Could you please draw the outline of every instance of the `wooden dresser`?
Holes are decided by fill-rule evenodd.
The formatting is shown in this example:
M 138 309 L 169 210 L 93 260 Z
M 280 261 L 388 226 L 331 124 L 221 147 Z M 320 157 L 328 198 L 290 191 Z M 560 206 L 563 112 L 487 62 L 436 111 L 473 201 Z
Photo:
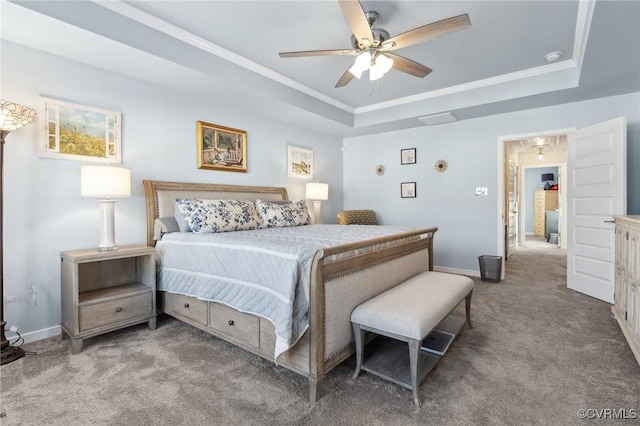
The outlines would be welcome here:
M 546 223 L 545 212 L 551 210 L 556 210 L 558 207 L 558 191 L 542 190 L 535 190 L 534 207 L 534 235 L 544 237 L 546 236 Z
M 640 364 L 640 215 L 633 216 L 614 216 L 615 222 L 615 283 L 613 312 L 639 364 Z

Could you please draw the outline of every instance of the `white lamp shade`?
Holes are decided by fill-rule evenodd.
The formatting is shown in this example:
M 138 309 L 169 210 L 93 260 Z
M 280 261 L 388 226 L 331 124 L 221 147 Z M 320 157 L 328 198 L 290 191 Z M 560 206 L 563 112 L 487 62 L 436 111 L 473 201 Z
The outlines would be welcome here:
M 364 71 L 368 69 L 371 64 L 371 54 L 369 51 L 365 51 L 357 57 L 352 66 L 349 70 L 355 77 L 359 79 Z
M 317 200 L 321 201 L 328 200 L 328 184 L 320 183 L 306 183 L 306 199 L 313 200 Z
M 81 166 L 81 195 L 87 197 L 126 197 L 130 196 L 131 190 L 131 184 L 130 169 L 122 167 L 86 165 L 88 166 Z
M 383 54 L 379 54 L 375 59 L 375 63 L 379 68 L 380 66 L 380 70 L 383 74 L 389 71 L 392 67 L 394 62 L 393 59 Z

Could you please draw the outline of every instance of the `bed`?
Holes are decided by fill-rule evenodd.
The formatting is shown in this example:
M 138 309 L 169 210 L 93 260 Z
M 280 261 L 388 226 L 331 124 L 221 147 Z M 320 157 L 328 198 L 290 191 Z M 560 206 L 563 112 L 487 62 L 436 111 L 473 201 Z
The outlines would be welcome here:
M 354 352 L 354 343 L 350 321 L 351 311 L 361 303 L 423 271 L 433 270 L 432 255 L 435 227 L 416 230 L 407 228 L 352 225 L 341 227 L 339 239 L 330 229 L 341 225 L 303 225 L 292 229 L 284 228 L 204 234 L 170 232 L 160 235 L 162 218 L 173 217 L 177 199 L 261 200 L 276 203 L 289 200 L 286 188 L 172 182 L 144 180 L 147 214 L 147 244 L 156 247 L 158 270 L 158 307 L 160 311 L 272 361 L 307 378 L 309 382 L 309 401 L 316 402 L 322 378 Z M 280 323 L 281 316 L 286 320 L 288 314 L 272 314 L 272 306 L 279 305 L 290 310 L 291 334 L 287 334 L 289 325 Z M 275 270 L 277 275 L 269 281 L 277 288 L 264 290 L 255 283 Z M 208 281 L 216 285 L 223 281 L 228 284 L 228 291 L 209 295 Z M 259 289 L 258 297 L 239 294 L 249 287 Z M 287 281 L 297 282 L 296 286 L 280 291 L 279 287 Z M 288 234 L 293 234 L 305 244 L 290 244 Z M 243 275 L 231 277 L 220 277 L 226 272 Z M 295 258 L 298 266 L 287 266 Z

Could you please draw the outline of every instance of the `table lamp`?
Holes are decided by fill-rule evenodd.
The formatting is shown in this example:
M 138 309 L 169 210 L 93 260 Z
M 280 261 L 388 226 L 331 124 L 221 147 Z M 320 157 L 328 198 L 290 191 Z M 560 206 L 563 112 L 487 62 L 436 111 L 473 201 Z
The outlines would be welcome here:
M 321 223 L 320 217 L 321 203 L 323 201 L 328 200 L 328 184 L 315 182 L 317 183 L 306 183 L 306 199 L 314 201 L 314 224 L 318 224 Z
M 120 197 L 126 197 L 130 196 L 131 181 L 130 176 L 130 169 L 122 167 L 108 166 L 87 165 L 81 167 L 81 195 L 87 197 L 101 197 L 100 203 L 101 225 L 101 233 L 100 242 L 98 246 L 98 251 L 109 251 L 118 249 L 115 239 L 115 228 L 114 223 L 115 201 L 111 198 Z

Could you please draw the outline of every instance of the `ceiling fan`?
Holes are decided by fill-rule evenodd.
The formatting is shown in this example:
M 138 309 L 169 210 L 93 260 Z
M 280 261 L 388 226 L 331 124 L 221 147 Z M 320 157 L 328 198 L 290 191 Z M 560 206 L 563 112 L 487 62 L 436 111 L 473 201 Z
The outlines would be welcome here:
M 411 75 L 422 78 L 429 74 L 433 70 L 421 64 L 390 52 L 471 27 L 471 23 L 467 14 L 460 15 L 425 25 L 390 38 L 389 34 L 386 30 L 374 26 L 380 15 L 375 11 L 365 12 L 359 0 L 338 0 L 342 11 L 353 34 L 351 38 L 353 48 L 349 49 L 321 50 L 286 52 L 278 53 L 281 58 L 316 56 L 338 56 L 349 55 L 358 56 L 353 64 L 342 76 L 338 81 L 335 88 L 344 87 L 355 77 L 359 79 L 364 71 L 369 70 L 370 80 L 377 80 L 392 68 Z

